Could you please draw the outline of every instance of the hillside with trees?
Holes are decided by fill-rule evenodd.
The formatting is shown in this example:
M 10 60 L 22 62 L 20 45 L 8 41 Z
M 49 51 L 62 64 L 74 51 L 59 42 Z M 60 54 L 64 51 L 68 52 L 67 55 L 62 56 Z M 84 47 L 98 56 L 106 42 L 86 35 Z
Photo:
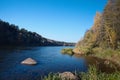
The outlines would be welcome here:
M 102 50 L 100 49 L 104 50 L 107 49 L 116 50 L 120 49 L 120 0 L 108 0 L 108 2 L 103 12 L 104 13 L 101 13 L 97 12 L 94 20 L 94 24 L 93 24 L 92 28 L 87 31 L 86 31 L 85 35 L 82 40 L 81 40 L 76 44 L 76 48 L 74 50 L 75 53 L 82 54 L 90 54 L 94 52 L 94 50 L 97 50 L 95 49 Z
M 76 44 L 74 43 L 70 43 L 58 41 L 53 40 L 45 38 L 35 32 L 32 32 L 25 29 L 24 28 L 20 29 L 19 28 L 18 26 L 11 24 L 10 24 L 7 22 L 0 20 L 0 46 L 72 46 Z

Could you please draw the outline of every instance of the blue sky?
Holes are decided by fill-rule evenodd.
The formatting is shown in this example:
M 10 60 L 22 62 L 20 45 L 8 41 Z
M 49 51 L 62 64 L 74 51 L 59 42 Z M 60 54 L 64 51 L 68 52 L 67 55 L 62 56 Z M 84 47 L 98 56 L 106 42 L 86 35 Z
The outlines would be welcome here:
M 56 40 L 60 41 L 75 42 L 79 41 L 84 35 L 85 31 L 92 27 L 94 21 L 94 17 L 96 13 L 96 11 L 102 12 L 107 2 L 107 0 L 0 0 L 0 19 L 1 19 L 8 22 L 12 24 L 18 25 L 20 28 L 24 28 L 30 31 L 36 32 L 41 35 L 47 38 Z

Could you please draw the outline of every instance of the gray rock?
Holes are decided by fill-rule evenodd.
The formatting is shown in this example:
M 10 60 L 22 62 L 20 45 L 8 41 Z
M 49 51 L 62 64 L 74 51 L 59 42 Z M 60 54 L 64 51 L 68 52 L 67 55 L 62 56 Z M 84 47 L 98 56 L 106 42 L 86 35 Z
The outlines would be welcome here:
M 78 80 L 78 77 L 73 74 L 74 73 L 68 72 L 62 72 L 64 73 L 59 73 L 59 77 L 60 76 L 62 80 Z
M 29 58 L 25 59 L 25 60 L 21 62 L 21 64 L 34 65 L 38 63 L 33 59 L 31 58 Z

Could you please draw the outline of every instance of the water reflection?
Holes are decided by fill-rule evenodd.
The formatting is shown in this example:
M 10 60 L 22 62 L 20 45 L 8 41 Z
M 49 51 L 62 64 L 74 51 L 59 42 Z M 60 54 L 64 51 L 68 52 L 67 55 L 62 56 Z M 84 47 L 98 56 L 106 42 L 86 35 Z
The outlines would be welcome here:
M 112 73 L 116 71 L 120 71 L 120 66 L 114 62 L 110 60 L 98 58 L 99 57 L 89 56 L 83 56 L 76 54 L 74 55 L 73 56 L 77 58 L 82 58 L 80 57 L 84 58 L 88 66 L 90 65 L 94 65 L 97 69 L 98 70 L 102 72 L 108 73 Z

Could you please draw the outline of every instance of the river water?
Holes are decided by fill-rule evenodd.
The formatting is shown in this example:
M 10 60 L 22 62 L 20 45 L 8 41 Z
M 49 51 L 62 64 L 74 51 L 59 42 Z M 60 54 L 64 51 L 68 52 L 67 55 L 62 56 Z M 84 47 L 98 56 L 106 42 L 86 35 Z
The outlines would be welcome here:
M 60 50 L 67 47 L 60 47 L 34 47 L 20 48 L 22 47 L 17 48 L 13 48 L 9 49 L 10 48 L 5 48 L 0 50 L 0 80 L 40 80 L 40 76 L 42 76 L 46 75 L 51 72 L 55 73 L 58 72 L 70 71 L 73 72 L 78 71 L 82 72 L 86 72 L 87 70 L 87 65 L 85 59 L 82 57 L 78 57 L 80 58 L 73 56 L 65 55 L 61 54 Z M 22 61 L 29 57 L 32 58 L 38 62 L 38 64 L 33 66 L 27 65 L 25 65 L 21 64 L 21 60 Z M 69 47 L 72 48 L 74 47 Z

